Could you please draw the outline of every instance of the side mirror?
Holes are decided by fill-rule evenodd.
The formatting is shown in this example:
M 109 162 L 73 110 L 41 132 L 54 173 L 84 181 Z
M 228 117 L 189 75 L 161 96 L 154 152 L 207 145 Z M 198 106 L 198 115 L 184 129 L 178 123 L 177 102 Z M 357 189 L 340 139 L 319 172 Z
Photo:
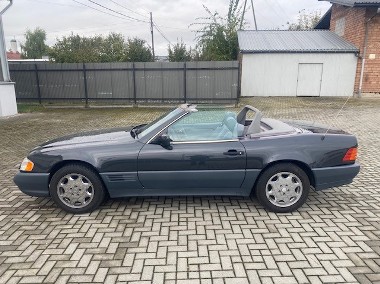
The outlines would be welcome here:
M 164 148 L 168 150 L 172 150 L 173 148 L 171 144 L 172 140 L 170 138 L 167 134 L 163 134 L 157 138 L 155 142 L 155 144 L 161 145 Z

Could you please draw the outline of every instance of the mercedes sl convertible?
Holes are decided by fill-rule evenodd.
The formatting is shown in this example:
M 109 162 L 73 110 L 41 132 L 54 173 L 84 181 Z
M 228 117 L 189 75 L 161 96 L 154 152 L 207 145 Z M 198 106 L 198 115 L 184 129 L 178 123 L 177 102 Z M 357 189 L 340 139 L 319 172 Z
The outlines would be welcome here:
M 81 213 L 90 212 L 98 208 L 106 197 L 114 198 L 136 196 L 177 196 L 190 195 L 199 196 L 210 195 L 249 196 L 254 193 L 258 200 L 267 210 L 280 213 L 294 211 L 304 204 L 311 188 L 318 190 L 349 184 L 359 172 L 360 166 L 356 163 L 357 149 L 357 139 L 344 131 L 302 121 L 282 121 L 263 117 L 262 112 L 251 106 L 246 106 L 238 113 L 219 108 L 199 107 L 186 103 L 150 123 L 121 129 L 102 130 L 77 134 L 49 141 L 33 149 L 22 163 L 14 181 L 21 191 L 32 196 L 50 196 L 58 206 L 71 213 Z

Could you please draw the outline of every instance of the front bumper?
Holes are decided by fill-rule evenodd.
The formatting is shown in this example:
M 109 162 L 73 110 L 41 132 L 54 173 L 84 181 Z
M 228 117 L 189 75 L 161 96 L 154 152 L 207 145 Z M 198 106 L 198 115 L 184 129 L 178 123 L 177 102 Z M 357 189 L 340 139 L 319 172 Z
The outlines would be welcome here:
M 50 196 L 49 189 L 49 173 L 30 173 L 20 172 L 18 173 L 17 173 L 13 180 L 14 182 L 19 188 L 22 192 L 26 194 L 31 196 L 42 197 Z
M 314 175 L 315 181 L 315 189 L 317 190 L 328 189 L 326 188 L 336 187 L 347 184 L 351 183 L 355 177 L 356 177 L 360 170 L 360 166 L 357 162 L 356 164 L 342 166 L 332 167 L 320 168 L 312 169 Z

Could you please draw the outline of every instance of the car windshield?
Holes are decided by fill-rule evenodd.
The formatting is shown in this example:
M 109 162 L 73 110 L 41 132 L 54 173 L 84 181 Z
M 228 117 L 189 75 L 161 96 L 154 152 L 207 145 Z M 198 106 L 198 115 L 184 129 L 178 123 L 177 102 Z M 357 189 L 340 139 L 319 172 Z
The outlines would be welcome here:
M 182 112 L 183 112 L 183 110 L 179 108 L 177 108 L 173 110 L 167 113 L 166 113 L 159 117 L 155 120 L 141 128 L 138 132 L 138 138 L 142 138 L 149 134 L 160 125 L 166 125 L 166 123 Z

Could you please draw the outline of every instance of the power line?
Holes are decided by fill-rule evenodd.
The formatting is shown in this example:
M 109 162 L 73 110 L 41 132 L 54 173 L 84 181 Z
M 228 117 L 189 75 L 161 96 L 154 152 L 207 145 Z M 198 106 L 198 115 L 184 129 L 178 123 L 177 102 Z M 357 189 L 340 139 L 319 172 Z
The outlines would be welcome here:
M 33 0 L 33 2 L 37 2 L 49 4 L 53 5 L 64 6 L 68 7 L 83 8 L 82 6 L 74 5 L 59 3 L 47 1 L 41 0 Z
M 273 10 L 278 17 L 284 19 L 284 17 L 280 15 L 281 14 L 277 11 L 278 10 L 273 7 L 275 6 L 271 4 L 274 4 L 269 2 L 270 1 L 262 1 L 265 3 Z M 282 12 L 286 19 L 288 18 L 285 14 L 283 10 L 280 11 Z
M 118 6 L 123 8 L 131 12 L 146 18 L 148 18 L 147 16 L 137 12 L 129 8 L 124 6 L 125 5 L 122 5 L 119 3 L 113 0 L 108 0 L 111 2 L 117 5 Z
M 158 27 L 163 28 L 174 29 L 179 30 L 183 30 L 181 31 L 185 30 L 189 30 L 189 28 L 183 28 L 185 27 L 181 28 L 168 26 L 161 25 L 157 25 Z
M 91 6 L 84 3 L 82 3 L 76 0 L 71 0 L 74 2 L 82 5 L 91 9 L 95 10 L 104 14 L 105 14 L 121 19 L 125 20 L 125 18 L 112 14 L 96 8 Z
M 109 8 L 92 0 L 87 0 L 90 2 L 105 9 L 117 14 L 121 15 L 125 17 L 136 21 L 148 23 L 148 21 L 143 20 L 139 19 L 129 16 L 128 16 L 124 14 Z
M 95 31 L 107 29 L 107 28 L 121 25 L 125 25 L 126 23 L 127 22 L 123 22 L 121 23 L 117 23 L 106 25 L 102 25 L 101 27 L 97 26 L 93 26 L 84 28 L 76 29 L 58 30 L 47 32 L 48 33 L 53 33 L 68 32 L 72 31 L 73 32 L 85 30 Z M 128 25 L 128 27 L 122 29 L 124 29 L 130 27 L 130 25 Z
M 172 45 L 171 41 L 167 38 L 157 25 L 154 23 L 154 26 L 156 29 L 161 35 L 169 44 L 170 45 Z
M 45 0 L 32 0 L 37 2 L 44 3 L 54 5 L 64 6 L 69 7 L 74 7 L 76 8 L 81 7 L 83 6 L 97 11 L 108 15 L 116 17 L 120 19 L 126 19 L 113 14 L 112 14 L 96 8 L 80 2 L 76 0 L 72 0 L 76 3 L 80 4 L 82 6 L 77 5 L 73 5 L 60 3 L 52 2 Z M 141 16 L 144 17 L 148 18 L 147 16 L 132 10 L 116 2 L 117 1 L 109 0 L 113 3 L 128 10 Z M 164 26 L 160 25 L 159 27 L 167 28 L 171 29 L 182 30 L 187 30 L 187 28 L 180 28 L 176 27 Z M 142 21 L 148 23 L 148 21 L 145 21 L 138 19 L 138 21 Z M 134 20 L 132 21 L 137 21 L 133 18 Z M 125 15 L 126 16 L 129 18 L 129 16 Z
M 256 11 L 256 12 L 260 17 L 265 19 L 267 22 L 272 24 L 271 30 L 272 28 L 273 30 L 276 26 L 275 22 L 273 22 L 273 20 L 269 18 L 259 11 Z
M 291 17 L 289 15 L 286 11 L 284 8 L 283 10 L 283 8 L 280 4 L 278 0 L 274 0 L 279 8 L 280 8 L 281 12 L 288 18 L 289 18 L 289 21 Z
M 111 27 L 123 25 L 124 25 L 128 22 L 121 22 L 119 23 L 115 23 L 107 25 L 97 26 L 92 26 L 76 29 L 57 30 L 50 31 L 46 31 L 48 37 L 52 34 L 59 33 L 74 32 L 86 30 L 93 31 L 100 31 L 108 28 Z M 123 28 L 123 29 L 127 29 L 130 27 L 134 27 L 138 24 L 137 23 L 134 25 L 129 24 L 128 26 Z M 12 36 L 19 37 L 23 36 L 26 34 L 24 33 L 22 34 L 15 34 Z

